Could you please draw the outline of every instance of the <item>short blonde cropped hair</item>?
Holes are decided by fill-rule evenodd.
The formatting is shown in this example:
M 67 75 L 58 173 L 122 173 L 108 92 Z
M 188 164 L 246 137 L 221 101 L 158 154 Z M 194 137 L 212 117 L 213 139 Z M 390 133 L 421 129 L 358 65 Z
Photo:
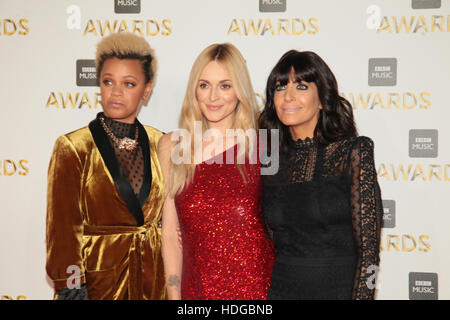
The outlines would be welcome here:
M 105 37 L 97 44 L 96 57 L 95 64 L 96 62 L 97 78 L 99 80 L 104 61 L 110 58 L 127 59 L 133 59 L 138 60 L 141 62 L 147 83 L 151 81 L 154 82 L 157 70 L 157 60 L 154 51 L 149 44 L 144 38 L 129 32 L 121 32 L 117 33 L 113 33 Z

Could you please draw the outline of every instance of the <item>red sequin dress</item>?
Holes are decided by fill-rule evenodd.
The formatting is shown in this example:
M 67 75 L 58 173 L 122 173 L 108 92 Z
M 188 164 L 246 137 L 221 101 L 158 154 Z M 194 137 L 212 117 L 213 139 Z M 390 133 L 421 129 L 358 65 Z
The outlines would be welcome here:
M 183 252 L 183 262 L 181 294 L 183 299 L 206 300 L 212 299 L 229 300 L 266 299 L 269 287 L 274 257 L 274 247 L 266 232 L 261 215 L 261 206 L 262 188 L 259 164 L 245 164 L 247 183 L 246 185 L 237 166 L 233 164 L 221 164 L 216 160 L 223 157 L 225 163 L 225 152 L 209 161 L 197 165 L 193 180 L 175 199 L 182 234 Z

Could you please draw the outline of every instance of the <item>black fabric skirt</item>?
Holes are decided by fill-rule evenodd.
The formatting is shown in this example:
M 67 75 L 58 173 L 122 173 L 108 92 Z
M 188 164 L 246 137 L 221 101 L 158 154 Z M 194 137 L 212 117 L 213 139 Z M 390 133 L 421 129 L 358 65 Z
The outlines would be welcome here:
M 355 277 L 356 257 L 315 258 L 303 258 L 284 256 L 279 255 L 276 259 L 273 269 L 270 287 L 267 300 L 348 300 L 352 298 L 352 291 Z

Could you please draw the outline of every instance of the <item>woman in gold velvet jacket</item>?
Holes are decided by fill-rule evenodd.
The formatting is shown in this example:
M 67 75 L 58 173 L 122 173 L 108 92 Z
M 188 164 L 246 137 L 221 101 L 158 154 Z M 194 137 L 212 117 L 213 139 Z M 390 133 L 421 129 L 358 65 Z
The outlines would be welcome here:
M 164 195 L 163 178 L 156 151 L 161 132 L 151 127 L 142 125 L 136 118 L 142 104 L 151 95 L 156 69 L 156 61 L 153 51 L 145 39 L 129 33 L 117 33 L 104 38 L 97 44 L 96 62 L 97 72 L 101 93 L 103 110 L 88 126 L 61 136 L 57 139 L 50 162 L 48 174 L 47 217 L 47 272 L 54 284 L 56 299 L 165 299 L 165 285 L 161 252 L 161 230 L 160 221 Z

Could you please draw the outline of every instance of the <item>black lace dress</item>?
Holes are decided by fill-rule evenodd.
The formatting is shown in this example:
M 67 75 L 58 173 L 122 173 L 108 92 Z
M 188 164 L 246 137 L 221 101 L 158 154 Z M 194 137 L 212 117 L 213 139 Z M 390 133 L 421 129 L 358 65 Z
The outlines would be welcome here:
M 268 299 L 373 299 L 375 270 L 379 263 L 379 249 L 382 215 L 382 203 L 374 162 L 372 139 L 365 137 L 359 137 L 341 140 L 325 146 L 319 145 L 313 139 L 299 140 L 292 143 L 287 154 L 280 154 L 280 169 L 276 175 L 262 176 L 264 189 L 263 204 L 263 214 L 278 253 L 274 266 Z

